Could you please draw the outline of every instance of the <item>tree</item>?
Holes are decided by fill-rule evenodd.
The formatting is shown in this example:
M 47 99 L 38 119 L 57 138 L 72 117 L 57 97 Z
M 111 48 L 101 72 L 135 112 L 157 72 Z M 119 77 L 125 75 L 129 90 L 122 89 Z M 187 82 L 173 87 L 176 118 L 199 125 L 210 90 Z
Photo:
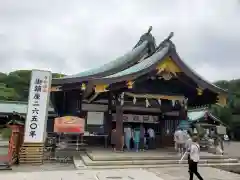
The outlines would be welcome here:
M 31 78 L 31 71 L 27 70 L 19 70 L 9 73 L 8 75 L 3 73 L 0 73 L 0 84 L 3 84 L 1 85 L 0 86 L 0 100 L 5 100 L 22 101 L 26 101 L 28 100 L 29 86 Z M 52 76 L 54 78 L 61 77 L 65 76 L 63 74 L 53 73 Z

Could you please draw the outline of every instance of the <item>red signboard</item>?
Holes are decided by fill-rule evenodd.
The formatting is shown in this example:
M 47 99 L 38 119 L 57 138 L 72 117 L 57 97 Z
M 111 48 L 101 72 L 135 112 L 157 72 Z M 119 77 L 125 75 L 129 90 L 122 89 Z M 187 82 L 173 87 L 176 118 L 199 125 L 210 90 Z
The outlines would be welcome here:
M 66 117 L 61 117 L 55 118 L 54 123 L 54 132 L 61 133 L 84 133 L 85 123 L 85 119 L 73 116 L 64 116 Z

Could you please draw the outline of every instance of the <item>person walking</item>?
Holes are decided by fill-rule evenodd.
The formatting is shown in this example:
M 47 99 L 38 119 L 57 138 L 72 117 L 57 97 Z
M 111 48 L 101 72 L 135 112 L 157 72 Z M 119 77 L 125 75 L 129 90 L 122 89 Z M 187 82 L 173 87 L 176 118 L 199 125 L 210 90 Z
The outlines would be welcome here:
M 174 139 L 176 143 L 178 152 L 181 156 L 182 155 L 184 154 L 184 148 L 185 140 L 184 142 L 185 135 L 182 129 L 180 129 L 176 131 L 174 135 Z
M 134 128 L 133 136 L 134 142 L 134 147 L 136 152 L 140 151 L 139 150 L 140 136 L 140 128 L 138 127 L 136 128 Z
M 140 126 L 140 151 L 144 151 L 145 147 L 145 129 L 142 123 Z
M 199 142 L 199 138 L 197 136 L 193 136 L 192 138 L 192 142 L 189 149 L 188 161 L 189 167 L 189 173 L 190 177 L 189 180 L 193 180 L 193 175 L 195 174 L 199 180 L 203 180 L 202 176 L 199 174 L 198 169 L 198 163 L 200 159 L 200 146 L 198 142 Z
M 151 128 L 149 128 L 148 131 L 149 139 L 149 143 L 148 148 L 151 149 L 155 149 L 155 131 Z
M 115 127 L 113 130 L 112 128 L 111 136 L 111 140 L 112 150 L 115 151 L 116 151 L 116 147 L 117 135 Z
M 228 135 L 226 134 L 224 134 L 224 141 L 229 147 L 230 143 L 230 140 Z
M 132 134 L 132 130 L 130 126 L 128 126 L 124 128 L 124 132 L 125 144 L 128 151 L 132 150 L 131 149 L 131 142 Z

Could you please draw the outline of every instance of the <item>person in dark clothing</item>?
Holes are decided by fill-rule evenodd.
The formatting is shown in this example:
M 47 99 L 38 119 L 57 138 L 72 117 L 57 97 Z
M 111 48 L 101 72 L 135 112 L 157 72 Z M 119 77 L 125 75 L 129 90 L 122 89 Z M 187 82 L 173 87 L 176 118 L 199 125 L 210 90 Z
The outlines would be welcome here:
M 145 147 L 145 129 L 142 123 L 140 126 L 140 148 L 139 146 L 140 150 L 140 151 L 144 151 Z
M 195 174 L 198 178 L 199 180 L 203 180 L 203 179 L 199 173 L 198 170 L 198 164 L 200 157 L 200 147 L 198 143 L 198 141 L 199 141 L 197 136 L 193 136 L 192 139 L 192 144 L 190 146 L 189 151 L 188 149 L 189 153 L 188 160 L 189 168 L 189 172 L 190 176 L 189 180 L 193 180 L 193 175 Z
M 113 129 L 111 133 L 111 143 L 113 151 L 116 151 L 116 144 L 117 138 L 116 129 Z

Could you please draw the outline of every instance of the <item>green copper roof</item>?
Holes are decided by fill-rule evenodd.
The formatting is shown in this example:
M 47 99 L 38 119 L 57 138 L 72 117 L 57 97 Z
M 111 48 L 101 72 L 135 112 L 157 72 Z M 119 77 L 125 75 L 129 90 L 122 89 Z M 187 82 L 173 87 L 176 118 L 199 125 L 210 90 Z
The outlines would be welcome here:
M 194 121 L 199 120 L 199 119 L 204 117 L 204 115 L 208 112 L 205 110 L 202 110 L 198 111 L 194 111 L 188 112 L 188 117 L 190 121 Z
M 147 45 L 147 41 L 146 41 L 142 43 L 142 44 L 131 51 L 120 57 L 115 60 L 101 66 L 97 68 L 93 69 L 73 75 L 67 76 L 61 79 L 72 78 L 82 77 L 89 76 L 93 76 L 93 75 L 109 71 L 109 70 L 114 69 L 118 67 L 120 67 L 133 61 L 133 59 L 137 56 L 142 52 L 143 52 Z
M 139 72 L 142 70 L 146 69 L 150 67 L 156 63 L 160 60 L 166 55 L 169 50 L 169 46 L 166 46 L 158 52 L 157 52 L 150 57 L 131 67 L 125 70 L 124 70 L 112 75 L 104 77 L 105 78 L 114 78 L 122 76 L 124 76 Z
M 219 119 L 210 112 L 209 111 L 208 109 L 197 109 L 195 110 L 189 111 L 188 114 L 189 121 L 193 122 L 203 119 L 205 116 L 206 115 L 215 121 L 221 122 L 221 120 Z
M 28 106 L 26 102 L 10 101 L 0 101 L 0 113 L 9 113 L 16 112 L 20 114 L 26 114 L 27 112 L 27 110 Z M 54 109 L 51 107 L 49 107 L 49 112 L 54 112 Z

